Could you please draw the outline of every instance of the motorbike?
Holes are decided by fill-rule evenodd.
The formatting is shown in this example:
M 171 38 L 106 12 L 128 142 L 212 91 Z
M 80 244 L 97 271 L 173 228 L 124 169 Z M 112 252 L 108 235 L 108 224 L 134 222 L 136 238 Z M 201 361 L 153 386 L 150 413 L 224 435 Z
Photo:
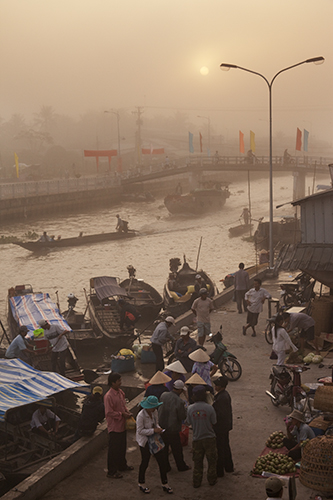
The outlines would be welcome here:
M 309 367 L 297 365 L 273 365 L 269 378 L 271 382 L 270 390 L 265 391 L 270 398 L 272 403 L 275 407 L 284 406 L 290 406 L 291 410 L 296 409 L 304 413 L 309 411 L 311 415 L 311 407 L 308 394 L 303 389 L 301 386 L 301 373 L 309 369 Z
M 210 355 L 211 361 L 215 364 L 217 364 L 222 375 L 224 375 L 231 381 L 237 381 L 241 377 L 242 373 L 242 368 L 240 364 L 235 355 L 231 353 L 227 350 L 227 346 L 222 342 L 223 338 L 222 331 L 222 324 L 219 330 L 215 335 L 211 333 L 209 336 L 208 342 L 213 342 L 215 346 L 214 352 Z
M 281 284 L 280 287 L 282 291 L 281 293 L 285 306 L 289 307 L 294 306 L 300 306 L 309 301 L 316 295 L 313 290 L 316 282 L 316 280 L 311 280 L 311 277 L 305 273 L 300 273 L 290 282 Z

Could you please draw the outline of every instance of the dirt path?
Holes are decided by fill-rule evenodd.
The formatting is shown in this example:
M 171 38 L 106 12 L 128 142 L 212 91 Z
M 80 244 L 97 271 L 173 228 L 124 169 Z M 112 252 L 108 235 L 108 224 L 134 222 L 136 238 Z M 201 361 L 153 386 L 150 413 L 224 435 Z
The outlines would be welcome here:
M 170 459 L 173 469 L 167 478 L 175 493 L 174 498 L 187 500 L 208 497 L 212 500 L 231 498 L 236 500 L 245 498 L 249 500 L 265 499 L 264 480 L 260 478 L 252 478 L 249 474 L 257 457 L 264 448 L 266 439 L 275 430 L 284 430 L 283 417 L 290 412 L 288 407 L 274 408 L 264 391 L 269 388 L 269 373 L 273 362 L 268 358 L 272 348 L 265 342 L 263 333 L 267 314 L 267 304 L 260 317 L 256 338 L 252 338 L 249 331 L 245 338 L 242 334 L 242 326 L 245 322 L 246 314 L 237 314 L 236 303 L 230 302 L 212 314 L 211 320 L 214 333 L 223 323 L 224 340 L 230 351 L 238 357 L 243 369 L 243 374 L 239 381 L 228 384 L 228 390 L 232 398 L 234 427 L 230 434 L 231 445 L 235 467 L 235 472 L 219 479 L 215 487 L 209 486 L 205 477 L 201 488 L 195 490 L 192 486 L 192 471 L 180 473 L 175 469 L 173 458 Z M 108 500 L 113 497 L 122 500 L 143 497 L 137 487 L 137 473 L 140 459 L 134 433 L 130 432 L 128 436 L 128 463 L 135 466 L 135 471 L 124 474 L 124 479 L 112 480 L 106 478 L 106 449 L 103 450 L 83 467 L 63 481 L 43 498 L 47 500 L 78 499 L 83 500 Z M 147 472 L 146 481 L 151 490 L 151 498 L 165 498 L 166 494 L 161 490 L 157 465 L 152 458 Z M 324 368 L 320 369 L 315 365 L 303 375 L 302 381 L 315 382 L 319 376 L 330 375 L 327 366 L 331 363 L 327 360 Z M 297 497 L 301 500 L 313 499 L 318 492 L 307 489 L 297 480 Z M 275 297 L 279 297 L 278 281 L 267 281 L 263 285 Z M 184 450 L 186 462 L 192 465 L 191 447 L 187 446 Z M 288 276 L 281 274 L 279 281 L 286 281 Z M 286 487 L 282 498 L 289 498 Z

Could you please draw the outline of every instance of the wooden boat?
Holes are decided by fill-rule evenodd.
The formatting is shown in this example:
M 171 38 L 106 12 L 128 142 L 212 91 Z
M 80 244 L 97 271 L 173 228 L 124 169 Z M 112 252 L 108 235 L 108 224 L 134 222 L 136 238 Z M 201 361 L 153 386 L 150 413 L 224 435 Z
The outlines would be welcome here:
M 248 232 L 253 228 L 253 224 L 248 224 L 250 223 L 246 224 L 240 224 L 236 226 L 229 228 L 229 237 L 236 237 L 244 234 Z
M 125 347 L 130 347 L 135 337 L 133 330 L 121 331 L 120 326 L 120 310 L 117 302 L 119 298 L 123 298 L 128 296 L 126 290 L 119 286 L 117 278 L 104 276 L 100 277 L 91 278 L 89 296 L 85 290 L 88 311 L 92 327 L 95 331 L 103 335 L 108 342 L 113 347 L 115 351 Z
M 128 230 L 128 232 L 117 232 L 104 233 L 89 235 L 80 235 L 76 237 L 66 238 L 59 238 L 54 240 L 48 241 L 38 241 L 18 242 L 14 242 L 14 244 L 18 245 L 30 251 L 39 251 L 44 249 L 48 249 L 68 247 L 79 246 L 89 244 L 93 244 L 102 242 L 118 240 L 122 239 L 133 238 L 139 234 L 134 230 Z
M 218 210 L 222 208 L 230 194 L 227 185 L 223 188 L 203 189 L 196 189 L 190 193 L 186 194 L 172 194 L 165 196 L 164 203 L 166 207 L 171 214 L 194 214 L 196 215 Z
M 62 453 L 64 449 L 71 446 L 81 413 L 73 409 L 77 397 L 72 391 L 85 394 L 90 393 L 90 386 L 79 384 L 52 372 L 44 372 L 33 369 L 18 359 L 8 360 L 0 360 L 0 469 L 5 479 L 2 486 L 1 494 L 32 474 L 52 458 Z M 30 430 L 30 425 L 32 415 L 42 400 L 61 420 L 56 440 Z M 15 393 L 15 398 L 11 397 Z
M 28 334 L 34 344 L 34 349 L 35 353 L 32 358 L 34 368 L 42 370 L 51 370 L 51 352 L 49 348 L 50 344 L 46 338 L 35 339 L 32 332 L 39 328 L 38 321 L 45 318 L 51 325 L 57 325 L 64 330 L 68 331 L 66 336 L 70 343 L 75 339 L 75 334 L 71 330 L 68 324 L 61 315 L 59 309 L 52 301 L 48 293 L 34 293 L 31 284 L 25 285 L 18 285 L 8 290 L 8 322 L 11 340 L 16 337 L 20 326 L 25 325 L 29 329 Z M 66 377 L 75 380 L 83 380 L 82 372 L 75 354 L 70 345 L 68 351 L 68 355 L 66 361 Z
M 208 294 L 209 298 L 213 298 L 218 292 L 214 283 L 204 271 L 196 271 L 189 266 L 184 255 L 184 264 L 178 272 L 178 267 L 182 264 L 179 258 L 170 259 L 170 272 L 169 277 L 164 287 L 163 295 L 164 301 L 164 307 L 167 314 L 169 314 L 175 318 L 190 310 L 193 302 L 198 296 L 195 292 L 194 288 L 195 280 L 195 276 L 199 273 L 205 283 L 208 290 Z
M 284 217 L 277 221 L 273 221 L 273 248 L 280 244 L 298 244 L 301 240 L 300 220 L 293 217 Z M 257 249 L 269 250 L 269 221 L 259 220 L 258 227 L 254 235 L 254 241 Z
M 129 278 L 126 279 L 120 283 L 120 286 L 125 289 L 129 297 L 128 302 L 134 306 L 141 315 L 142 319 L 151 321 L 157 317 L 163 305 L 163 299 L 159 292 L 154 288 L 143 280 L 135 278 L 135 270 L 132 265 L 127 267 L 130 274 Z

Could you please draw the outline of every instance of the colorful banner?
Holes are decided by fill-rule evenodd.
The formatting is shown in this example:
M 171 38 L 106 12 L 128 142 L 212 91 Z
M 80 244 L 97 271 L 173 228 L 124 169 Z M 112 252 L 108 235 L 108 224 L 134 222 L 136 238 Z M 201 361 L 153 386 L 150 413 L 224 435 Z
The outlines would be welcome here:
M 250 149 L 251 149 L 254 154 L 256 149 L 255 142 L 255 134 L 254 132 L 250 130 Z
M 303 150 L 304 152 L 308 152 L 308 142 L 309 132 L 305 129 L 304 128 L 303 135 L 304 133 L 303 138 Z
M 199 131 L 200 146 L 200 152 L 202 153 L 203 152 L 202 143 L 202 135 Z
M 245 153 L 244 140 L 244 135 L 240 130 L 239 133 L 239 147 L 240 153 Z
M 189 134 L 189 151 L 190 153 L 194 153 L 193 140 L 193 135 L 190 131 Z
M 165 152 L 164 148 L 152 149 L 146 148 L 142 148 L 142 154 L 151 154 L 153 155 L 164 154 Z
M 302 145 L 302 133 L 300 129 L 298 128 L 297 128 L 296 145 L 296 149 L 297 151 L 301 151 Z
M 18 157 L 16 153 L 14 153 L 15 162 L 16 170 L 16 177 L 19 178 L 19 166 Z

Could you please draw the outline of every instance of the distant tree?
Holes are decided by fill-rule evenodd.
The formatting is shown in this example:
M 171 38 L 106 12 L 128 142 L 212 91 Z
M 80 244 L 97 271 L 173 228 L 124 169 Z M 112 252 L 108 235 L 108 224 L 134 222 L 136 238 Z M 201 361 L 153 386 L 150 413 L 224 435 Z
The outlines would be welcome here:
M 19 133 L 16 137 L 16 139 L 26 141 L 30 149 L 34 153 L 39 153 L 46 144 L 52 144 L 53 140 L 49 133 L 45 132 L 38 131 L 31 129 L 27 129 L 29 130 L 24 130 Z
M 51 126 L 54 121 L 55 121 L 56 115 L 56 114 L 52 106 L 50 106 L 42 105 L 40 109 L 39 113 L 34 113 L 34 124 L 42 131 L 50 133 Z

